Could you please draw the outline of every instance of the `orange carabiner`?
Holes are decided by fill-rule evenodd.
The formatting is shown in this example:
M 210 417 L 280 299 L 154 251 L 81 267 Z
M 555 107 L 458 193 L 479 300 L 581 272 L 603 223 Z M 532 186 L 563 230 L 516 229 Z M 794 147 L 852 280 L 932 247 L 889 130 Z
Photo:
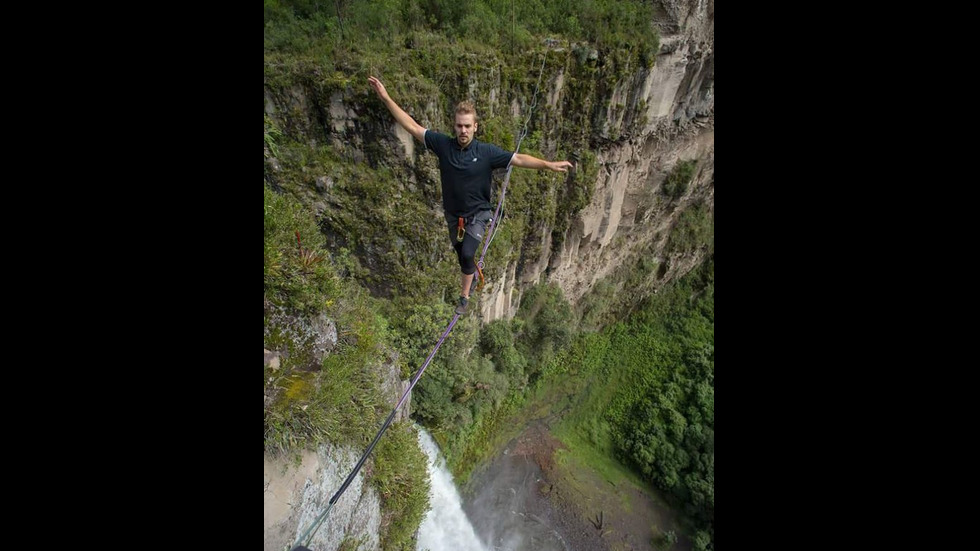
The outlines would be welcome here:
M 459 216 L 457 237 L 457 241 L 463 241 L 465 233 L 464 220 L 461 216 L 460 218 Z

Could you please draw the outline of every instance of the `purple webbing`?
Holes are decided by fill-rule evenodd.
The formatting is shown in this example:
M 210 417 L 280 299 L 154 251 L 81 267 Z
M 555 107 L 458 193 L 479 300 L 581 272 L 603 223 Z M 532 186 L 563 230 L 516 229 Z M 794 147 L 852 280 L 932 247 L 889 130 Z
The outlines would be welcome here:
M 496 224 L 497 224 L 504 200 L 508 183 L 513 167 L 512 162 L 508 166 L 502 187 L 500 200 L 498 201 L 498 205 L 491 223 L 490 229 L 487 233 L 487 238 L 482 250 L 478 265 L 481 271 L 484 266 L 484 258 L 490 244 Z M 525 128 L 517 144 L 514 154 L 516 156 L 524 137 L 526 134 L 526 122 Z
M 482 272 L 483 266 L 483 260 L 493 235 L 493 231 L 497 223 L 506 192 L 507 185 L 509 182 L 510 175 L 513 167 L 512 163 L 508 165 L 507 170 L 502 188 L 500 199 L 488 233 L 488 237 L 484 245 L 478 265 Z M 536 86 L 533 97 L 533 101 L 514 152 L 515 157 L 527 132 L 527 126 L 536 105 L 537 99 L 537 95 L 546 59 L 544 55 Z
M 506 188 L 509 181 L 510 174 L 512 170 L 513 166 L 509 166 L 505 178 L 501 193 L 501 197 L 491 223 L 491 227 L 487 233 L 488 238 L 485 241 L 478 264 L 481 270 L 484 268 L 484 257 L 487 251 L 491 241 L 490 236 L 492 236 L 499 217 L 506 192 Z
M 440 338 L 437 344 L 413 379 L 410 385 L 394 409 L 396 410 L 401 407 L 406 398 L 421 376 L 448 335 L 458 320 L 460 316 L 459 314 L 455 314 L 445 331 Z

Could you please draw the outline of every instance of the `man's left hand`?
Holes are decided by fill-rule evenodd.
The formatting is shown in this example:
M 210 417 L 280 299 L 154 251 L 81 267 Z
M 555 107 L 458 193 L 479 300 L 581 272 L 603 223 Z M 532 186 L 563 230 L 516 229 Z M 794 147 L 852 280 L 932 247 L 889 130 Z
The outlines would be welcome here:
M 567 169 L 574 166 L 571 162 L 567 161 L 558 161 L 556 162 L 551 162 L 548 164 L 548 168 L 554 171 L 561 172 L 567 172 Z

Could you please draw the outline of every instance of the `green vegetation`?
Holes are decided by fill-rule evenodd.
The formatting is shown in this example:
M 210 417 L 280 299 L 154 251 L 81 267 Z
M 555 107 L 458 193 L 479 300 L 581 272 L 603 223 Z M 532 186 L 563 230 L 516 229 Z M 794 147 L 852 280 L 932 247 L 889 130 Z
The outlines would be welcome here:
M 631 465 L 649 482 L 667 494 L 692 522 L 692 532 L 703 531 L 706 545 L 713 539 L 713 434 L 714 388 L 713 261 L 709 260 L 701 268 L 649 300 L 626 322 L 589 336 L 589 346 L 572 347 L 562 362 L 571 373 L 590 374 L 604 384 L 590 387 L 573 413 L 565 417 L 558 432 L 564 440 L 573 434 L 603 453 L 611 452 L 627 465 Z
M 358 286 L 338 273 L 337 263 L 326 254 L 324 240 L 309 212 L 290 196 L 277 194 L 264 188 L 265 232 L 265 348 L 282 352 L 280 369 L 265 369 L 265 450 L 274 453 L 284 453 L 326 441 L 359 444 L 368 440 L 385 413 L 376 373 L 384 360 L 389 338 L 385 321 L 377 315 L 375 302 Z M 339 337 L 335 348 L 318 366 L 313 362 L 312 343 L 316 336 L 310 331 L 297 330 L 297 320 L 309 320 L 323 313 L 336 321 Z M 338 257 L 342 263 L 345 252 L 341 250 Z M 360 407 L 352 410 L 351 403 Z
M 691 275 L 641 306 L 631 319 L 599 331 L 579 332 L 596 321 L 583 314 L 581 326 L 557 285 L 538 285 L 527 290 L 514 320 L 492 322 L 480 331 L 475 316 L 462 319 L 415 389 L 415 416 L 432 430 L 457 477 L 464 477 L 522 424 L 512 418 L 551 412 L 566 415 L 555 433 L 570 448 L 561 461 L 584 461 L 612 481 L 635 477 L 613 458 L 633 466 L 644 479 L 668 492 L 710 539 L 713 512 L 713 270 L 710 263 L 696 277 Z M 376 372 L 393 350 L 400 350 L 403 378 L 419 367 L 452 313 L 448 303 L 422 304 L 400 295 L 388 300 L 373 299 L 353 281 L 350 254 L 343 250 L 307 265 L 310 252 L 324 253 L 323 236 L 315 230 L 312 214 L 291 197 L 265 190 L 266 303 L 266 348 L 294 352 L 284 357 L 279 371 L 266 370 L 266 450 L 284 452 L 326 440 L 365 445 L 392 405 L 381 399 Z M 407 544 L 425 506 L 413 489 L 423 484 L 401 467 L 424 459 L 405 427 L 385 436 L 376 454 L 376 483 L 387 500 L 386 550 Z M 317 369 L 309 369 L 305 345 L 276 322 L 276 307 L 300 313 L 325 312 L 338 322 L 339 343 Z M 655 266 L 635 265 L 627 281 L 649 277 Z M 295 244 L 295 232 L 311 236 Z M 399 456 L 408 463 L 399 467 L 391 461 Z
M 280 154 L 277 145 L 282 136 L 282 132 L 269 117 L 268 115 L 265 115 L 264 120 L 264 144 L 266 149 L 265 158 L 276 157 Z
M 367 75 L 379 76 L 399 104 L 425 127 L 448 132 L 453 103 L 472 98 L 482 118 L 478 138 L 513 150 L 530 107 L 543 61 L 542 87 L 561 72 L 566 83 L 555 107 L 539 94 L 520 152 L 548 159 L 579 159 L 574 175 L 522 170 L 512 172 L 503 223 L 486 258 L 486 278 L 499 281 L 507 264 L 536 262 L 559 250 L 572 218 L 592 201 L 599 168 L 597 152 L 606 144 L 597 133 L 612 87 L 654 63 L 659 46 L 648 3 L 619 0 L 531 0 L 517 4 L 500 0 L 386 0 L 321 2 L 265 1 L 265 185 L 265 347 L 282 353 L 279 369 L 265 369 L 265 450 L 285 454 L 326 441 L 364 447 L 392 407 L 379 384 L 391 361 L 406 379 L 420 367 L 450 319 L 459 284 L 457 263 L 446 239 L 436 158 L 417 143 L 408 158 L 392 132 L 392 118 L 367 85 Z M 565 416 L 556 433 L 569 448 L 558 460 L 590 464 L 611 481 L 625 478 L 662 487 L 690 517 L 696 546 L 709 547 L 713 533 L 713 321 L 713 291 L 703 272 L 642 305 L 661 267 L 646 249 L 601 283 L 574 310 L 555 284 L 525 288 L 515 319 L 480 326 L 478 314 L 462 318 L 413 391 L 413 416 L 433 433 L 457 478 L 462 478 L 532 418 L 554 413 Z M 370 478 L 383 500 L 382 548 L 407 549 L 427 507 L 428 478 L 413 429 L 404 424 L 391 427 L 372 456 Z M 668 241 L 667 252 L 687 253 L 714 242 L 710 207 L 697 202 L 680 215 Z M 325 317 L 336 325 L 337 343 L 328 350 L 315 352 L 316 334 L 298 329 Z M 695 166 L 679 162 L 665 184 L 664 193 L 676 199 L 686 194 Z M 543 247 L 542 232 L 551 230 L 551 248 Z M 342 548 L 356 549 L 360 542 L 344 541 Z
M 527 388 L 513 390 L 496 410 L 482 410 L 471 425 L 458 428 L 451 446 L 444 448 L 450 467 L 458 478 L 466 478 L 474 466 L 497 450 L 531 420 L 556 415 L 562 419 L 553 432 L 569 450 L 557 453 L 558 462 L 588 465 L 616 487 L 628 480 L 641 487 L 648 483 L 661 490 L 685 517 L 696 549 L 711 549 L 713 532 L 713 260 L 709 259 L 697 270 L 644 301 L 633 315 L 598 332 L 570 331 L 560 294 L 543 285 L 535 288 L 509 327 L 514 333 L 514 352 L 531 357 L 525 370 L 533 376 Z M 487 326 L 483 339 L 496 351 L 508 351 L 510 342 L 502 330 L 508 324 L 499 321 Z M 559 341 L 570 338 L 569 344 L 549 353 L 544 338 Z M 497 352 L 494 359 L 507 357 L 505 352 Z
M 430 307 L 431 297 L 440 295 L 448 305 L 456 295 L 455 258 L 444 242 L 445 229 L 438 213 L 442 203 L 435 158 L 416 143 L 413 160 L 399 158 L 400 145 L 391 133 L 392 118 L 365 82 L 369 75 L 379 76 L 398 103 L 425 127 L 449 132 L 451 106 L 461 99 L 473 99 L 482 118 L 478 138 L 513 149 L 533 99 L 537 104 L 520 151 L 546 159 L 580 158 L 575 175 L 519 170 L 512 173 L 505 210 L 505 222 L 486 258 L 486 277 L 497 280 L 510 261 L 531 262 L 560 249 L 571 218 L 590 202 L 599 168 L 592 129 L 601 114 L 595 98 L 607 95 L 618 82 L 631 76 L 643 60 L 651 64 L 658 46 L 648 4 L 618 0 L 583 0 L 510 2 L 474 0 L 463 5 L 445 0 L 389 0 L 327 3 L 271 0 L 265 2 L 265 94 L 272 114 L 266 117 L 266 156 L 279 162 L 275 171 L 266 163 L 267 186 L 287 191 L 322 214 L 316 221 L 327 238 L 326 248 L 350 250 L 349 273 L 376 295 L 398 302 L 387 314 Z M 533 96 L 543 61 L 542 88 L 561 71 L 565 84 L 560 106 L 548 105 L 542 92 Z M 408 323 L 392 323 L 401 345 L 412 339 Z M 337 126 L 335 106 L 342 104 L 351 123 Z M 540 234 L 547 229 L 553 236 L 550 250 L 541 246 Z M 413 371 L 419 364 L 405 360 L 401 368 Z M 517 102 L 519 114 L 506 107 Z
M 514 336 L 509 324 L 502 320 L 495 320 L 484 327 L 480 335 L 480 349 L 495 366 L 497 370 L 504 374 L 514 389 L 523 388 L 527 381 L 526 370 L 528 362 L 524 355 L 515 348 Z
M 426 514 L 429 503 L 428 495 L 430 486 L 427 471 L 427 458 L 417 444 L 418 433 L 409 422 L 401 422 L 390 427 L 374 452 L 374 475 L 372 482 L 381 496 L 385 516 L 382 521 L 381 543 L 383 551 L 414 551 L 415 543 L 412 537 Z
M 652 293 L 660 278 L 661 265 L 654 257 L 656 243 L 653 242 L 633 253 L 631 257 L 625 260 L 608 276 L 598 281 L 592 289 L 580 300 L 576 310 L 580 317 L 580 330 L 585 331 L 596 331 L 613 323 L 627 314 L 631 313 L 639 305 L 640 299 Z
M 469 0 L 465 2 L 450 0 L 374 0 L 359 2 L 344 0 L 322 5 L 314 0 L 265 0 L 265 49 L 302 53 L 316 47 L 325 48 L 355 47 L 353 42 L 371 40 L 411 48 L 417 47 L 417 33 L 426 31 L 436 33 L 451 41 L 469 41 L 504 51 L 519 51 L 531 48 L 536 38 L 544 36 L 591 43 L 600 48 L 631 50 L 647 65 L 652 65 L 659 46 L 659 37 L 651 23 L 653 15 L 650 3 L 624 0 L 526 0 L 516 3 L 505 0 Z
M 682 212 L 677 221 L 671 233 L 666 246 L 666 252 L 686 253 L 691 252 L 705 245 L 709 253 L 713 252 L 714 232 L 713 211 L 702 201 L 698 201 Z
M 294 198 L 265 188 L 265 347 L 282 353 L 279 369 L 265 368 L 265 451 L 275 454 L 287 454 L 325 442 L 344 443 L 361 449 L 367 445 L 394 404 L 383 396 L 378 380 L 396 340 L 389 329 L 379 301 L 373 298 L 348 275 L 352 261 L 344 249 L 329 255 L 311 213 Z M 417 432 L 407 423 L 391 425 L 372 456 L 371 480 L 382 498 L 382 548 L 387 551 L 415 549 L 412 537 L 428 508 L 428 478 L 425 455 L 417 444 Z M 313 362 L 313 336 L 295 328 L 309 325 L 308 319 L 323 314 L 336 322 L 338 341 L 319 363 Z M 362 542 L 348 538 L 340 548 L 357 549 Z
M 529 377 L 532 382 L 540 375 L 539 370 L 551 362 L 556 352 L 567 347 L 570 342 L 574 326 L 574 321 L 570 306 L 557 284 L 532 286 L 525 294 L 515 319 L 514 329 L 517 333 L 518 348 L 528 360 Z
M 713 270 L 712 262 L 643 304 L 631 318 L 598 332 L 581 332 L 572 309 L 556 285 L 538 285 L 527 290 L 514 320 L 492 322 L 480 331 L 474 315 L 461 320 L 415 390 L 415 415 L 432 430 L 456 476 L 464 477 L 503 440 L 523 425 L 512 420 L 548 411 L 565 415 L 555 433 L 570 449 L 559 461 L 584 461 L 612 481 L 637 478 L 613 458 L 633 467 L 642 478 L 667 492 L 692 521 L 699 542 L 710 542 L 713 530 Z M 266 368 L 266 450 L 284 452 L 326 440 L 365 445 L 391 406 L 381 398 L 376 372 L 393 349 L 402 350 L 402 377 L 419 367 L 452 313 L 445 303 L 423 305 L 401 295 L 390 300 L 373 299 L 351 279 L 349 252 L 339 251 L 308 264 L 309 253 L 325 251 L 310 213 L 293 198 L 265 190 L 266 303 L 266 348 L 291 351 L 277 371 Z M 424 461 L 408 427 L 390 429 L 376 453 L 375 483 L 386 499 L 385 549 L 404 549 L 425 510 L 423 482 L 412 478 L 423 470 L 408 468 Z M 339 342 L 318 368 L 310 370 L 306 346 L 277 323 L 276 308 L 310 314 L 323 311 L 337 321 Z M 630 278 L 645 277 L 655 268 L 637 264 Z M 294 244 L 296 231 L 311 237 Z
M 264 192 L 264 226 L 265 230 L 264 249 L 264 277 L 267 300 L 278 302 L 296 311 L 308 313 L 318 312 L 324 305 L 340 296 L 340 284 L 332 264 L 323 261 L 324 239 L 313 219 L 302 205 L 286 196 L 280 196 L 265 187 Z
M 696 160 L 679 161 L 668 175 L 663 184 L 662 189 L 663 193 L 672 199 L 679 199 L 687 190 L 693 178 L 696 171 Z

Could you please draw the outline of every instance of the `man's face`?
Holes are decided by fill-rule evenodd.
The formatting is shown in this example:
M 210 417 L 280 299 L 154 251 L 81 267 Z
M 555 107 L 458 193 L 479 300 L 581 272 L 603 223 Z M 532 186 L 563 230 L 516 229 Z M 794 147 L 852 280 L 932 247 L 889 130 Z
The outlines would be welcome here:
M 475 122 L 475 114 L 465 114 L 457 113 L 455 119 L 455 131 L 459 144 L 464 147 L 470 144 L 479 124 Z

